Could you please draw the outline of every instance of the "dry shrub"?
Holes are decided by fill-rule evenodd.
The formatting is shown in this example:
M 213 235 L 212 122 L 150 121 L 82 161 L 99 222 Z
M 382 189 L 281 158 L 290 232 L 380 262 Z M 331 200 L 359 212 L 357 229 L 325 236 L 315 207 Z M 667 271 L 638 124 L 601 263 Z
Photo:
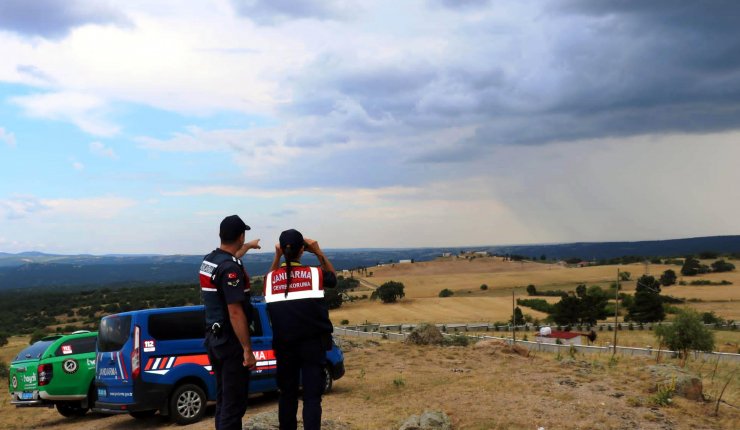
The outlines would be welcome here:
M 525 357 L 529 357 L 529 351 L 527 348 L 517 345 L 511 345 L 503 341 L 494 339 L 487 339 L 477 342 L 473 348 L 489 352 L 492 354 L 500 353 L 507 354 L 516 354 Z
M 435 325 L 427 324 L 421 324 L 414 329 L 407 338 L 406 342 L 410 344 L 421 345 L 440 345 L 444 343 L 444 338 L 441 332 Z

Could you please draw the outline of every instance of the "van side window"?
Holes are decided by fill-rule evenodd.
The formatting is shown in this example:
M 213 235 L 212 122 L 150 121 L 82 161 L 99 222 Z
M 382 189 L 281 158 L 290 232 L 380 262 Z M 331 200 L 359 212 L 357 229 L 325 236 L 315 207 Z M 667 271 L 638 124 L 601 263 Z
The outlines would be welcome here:
M 205 313 L 202 309 L 197 311 L 175 312 L 154 314 L 148 315 L 148 322 L 149 334 L 156 340 L 164 341 L 169 340 L 198 339 L 203 339 L 205 335 Z
M 57 349 L 54 354 L 56 356 L 60 356 L 76 354 L 95 352 L 96 348 L 97 337 L 93 336 L 89 337 L 74 339 L 62 343 Z

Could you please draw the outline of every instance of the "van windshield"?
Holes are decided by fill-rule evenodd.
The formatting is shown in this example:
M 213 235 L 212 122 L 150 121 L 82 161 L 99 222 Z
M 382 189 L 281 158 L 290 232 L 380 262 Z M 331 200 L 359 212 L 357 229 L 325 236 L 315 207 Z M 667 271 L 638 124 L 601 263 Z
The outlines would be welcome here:
M 123 316 L 114 315 L 103 318 L 100 323 L 97 346 L 98 352 L 120 351 L 129 338 L 131 330 L 131 315 Z
M 38 359 L 46 350 L 56 339 L 52 339 L 54 340 L 39 341 L 24 349 L 15 357 L 14 361 L 19 361 L 31 359 Z

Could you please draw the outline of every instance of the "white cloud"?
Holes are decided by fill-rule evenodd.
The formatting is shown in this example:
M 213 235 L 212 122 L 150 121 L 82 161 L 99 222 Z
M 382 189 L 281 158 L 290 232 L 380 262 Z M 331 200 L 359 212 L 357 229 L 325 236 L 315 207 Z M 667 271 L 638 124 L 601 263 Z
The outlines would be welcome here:
M 119 127 L 106 119 L 104 113 L 106 109 L 104 100 L 88 94 L 73 92 L 54 92 L 50 93 L 42 93 L 25 96 L 11 97 L 12 102 L 22 107 L 27 115 L 38 118 L 71 122 L 82 130 L 93 135 L 107 137 L 115 135 L 119 132 Z
M 108 219 L 114 217 L 124 210 L 137 205 L 136 201 L 132 199 L 123 197 L 109 196 L 82 198 L 67 198 L 57 199 L 41 198 L 33 196 L 17 196 L 0 200 L 0 216 L 9 219 L 40 217 L 47 221 L 52 220 L 62 222 L 63 218 L 72 218 L 76 220 L 87 220 Z
M 118 215 L 124 210 L 135 206 L 137 203 L 134 199 L 122 197 L 108 196 L 98 197 L 72 199 L 44 199 L 43 202 L 48 209 L 55 214 L 78 217 L 85 219 L 109 219 Z
M 72 161 L 72 166 L 75 170 L 80 171 L 84 170 L 84 164 L 78 161 Z
M 96 141 L 91 143 L 90 143 L 89 147 L 92 154 L 102 157 L 113 159 L 118 159 L 117 155 L 113 149 L 102 144 L 101 142 Z
M 0 216 L 7 219 L 15 219 L 24 218 L 32 214 L 40 212 L 48 209 L 48 206 L 44 202 L 37 198 L 32 196 L 16 196 L 8 199 L 0 200 Z
M 16 139 L 14 134 L 5 130 L 3 127 L 0 127 L 0 141 L 5 142 L 8 146 L 13 147 L 17 146 L 16 145 Z
M 170 139 L 156 139 L 148 137 L 140 137 L 136 139 L 141 148 L 158 151 L 173 152 L 224 152 L 230 154 L 232 160 L 242 167 L 244 175 L 252 177 L 263 175 L 268 172 L 277 165 L 281 165 L 302 156 L 305 152 L 300 149 L 287 148 L 284 142 L 285 131 L 280 128 L 258 128 L 243 130 L 215 130 L 207 131 L 194 127 L 189 127 L 186 133 L 174 133 Z

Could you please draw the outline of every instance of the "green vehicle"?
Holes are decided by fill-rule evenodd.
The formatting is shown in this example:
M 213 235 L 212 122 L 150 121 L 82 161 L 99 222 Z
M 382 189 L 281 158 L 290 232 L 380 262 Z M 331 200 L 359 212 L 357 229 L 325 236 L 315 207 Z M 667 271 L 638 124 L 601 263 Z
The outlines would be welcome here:
M 84 415 L 94 404 L 96 392 L 94 386 L 97 332 L 79 331 L 68 335 L 60 335 L 45 337 L 26 348 L 15 357 L 10 366 L 8 379 L 11 403 L 17 407 L 55 407 L 61 415 L 68 417 Z

